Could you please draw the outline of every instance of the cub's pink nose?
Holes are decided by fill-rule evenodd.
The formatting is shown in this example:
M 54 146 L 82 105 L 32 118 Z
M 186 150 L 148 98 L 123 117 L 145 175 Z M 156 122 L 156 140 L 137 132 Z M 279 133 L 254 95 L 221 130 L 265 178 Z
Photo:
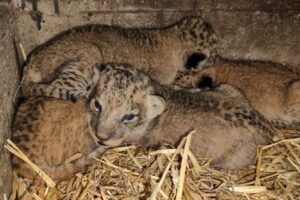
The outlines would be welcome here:
M 103 133 L 98 133 L 97 136 L 100 141 L 100 143 L 101 143 L 107 146 L 118 146 L 122 143 L 123 139 L 122 134 L 121 135 L 117 135 L 117 134 L 113 132 L 109 133 L 101 132 Z

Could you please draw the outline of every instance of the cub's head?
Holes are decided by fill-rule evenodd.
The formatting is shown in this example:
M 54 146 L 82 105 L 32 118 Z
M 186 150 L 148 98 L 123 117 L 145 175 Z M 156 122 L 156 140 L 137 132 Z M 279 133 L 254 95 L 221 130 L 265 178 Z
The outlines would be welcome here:
M 150 122 L 164 111 L 165 107 L 165 103 L 162 98 L 153 94 L 153 89 L 150 78 L 144 74 L 133 68 L 125 65 L 108 64 L 106 65 L 97 66 L 100 75 L 90 102 L 90 106 L 93 111 L 101 112 L 96 127 L 96 136 L 100 139 L 103 144 L 113 146 L 121 144 L 124 141 L 133 141 L 143 136 Z
M 187 51 L 183 58 L 185 61 L 185 70 L 198 70 L 204 66 L 208 66 L 212 64 L 213 60 L 217 53 L 217 43 L 218 39 L 216 34 L 213 29 L 209 24 L 199 17 L 189 17 L 184 19 L 174 26 L 174 29 L 179 36 L 182 41 L 182 44 Z

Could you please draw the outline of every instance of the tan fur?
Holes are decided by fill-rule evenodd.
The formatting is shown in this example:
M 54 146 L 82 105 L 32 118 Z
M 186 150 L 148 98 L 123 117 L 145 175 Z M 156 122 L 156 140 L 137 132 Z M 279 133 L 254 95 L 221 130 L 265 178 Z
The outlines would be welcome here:
M 86 107 L 85 102 L 81 101 L 74 103 L 65 100 L 49 99 L 45 97 L 28 98 L 18 109 L 12 130 L 12 138 L 16 145 L 28 156 L 30 160 L 36 164 L 52 178 L 55 180 L 59 180 L 71 177 L 75 173 L 84 169 L 87 164 L 91 161 L 91 157 L 100 155 L 106 149 L 102 146 L 98 146 L 91 135 L 94 134 L 90 120 L 96 116 Z M 13 155 L 12 161 L 14 168 L 19 175 L 32 179 L 39 176 L 31 168 L 28 164 Z M 83 157 L 78 160 L 68 164 L 63 162 L 76 153 L 82 153 Z
M 198 132 L 194 134 L 191 146 L 193 152 L 199 157 L 213 157 L 216 163 L 223 168 L 239 168 L 254 163 L 257 145 L 270 143 L 272 136 L 276 131 L 270 122 L 252 108 L 240 92 L 234 88 L 228 85 L 223 85 L 212 91 L 207 91 L 196 93 L 191 93 L 183 91 L 175 91 L 151 81 L 146 75 L 128 66 L 116 65 L 112 64 L 105 67 L 101 66 L 100 78 L 96 88 L 96 93 L 91 102 L 99 102 L 102 106 L 102 112 L 98 122 L 97 135 L 104 144 L 113 145 L 118 145 L 124 142 L 136 142 L 139 144 L 146 144 L 155 145 L 166 142 L 176 144 L 189 130 L 194 129 Z
M 205 67 L 199 71 L 193 72 L 179 72 L 175 80 L 174 84 L 187 88 L 196 88 L 206 75 L 207 76 L 212 78 L 214 87 L 224 83 L 232 85 L 240 90 L 250 102 L 253 107 L 269 119 L 285 121 L 291 123 L 296 122 L 300 122 L 300 73 L 289 69 L 285 66 L 269 62 L 255 61 L 246 61 L 232 60 L 218 57 L 213 65 L 209 67 Z
M 205 66 L 216 50 L 216 46 L 217 38 L 212 28 L 200 18 L 187 18 L 172 26 L 160 29 L 124 28 L 99 25 L 88 25 L 70 30 L 57 36 L 42 46 L 36 49 L 31 55 L 25 66 L 24 71 L 23 91 L 25 96 L 36 95 L 49 96 L 66 99 L 78 96 L 87 96 L 90 92 L 87 88 L 93 87 L 93 79 L 94 73 L 93 68 L 96 63 L 107 63 L 111 62 L 122 63 L 128 63 L 150 74 L 155 79 L 162 83 L 170 83 L 175 77 L 178 70 L 184 70 L 184 66 L 187 59 L 190 54 L 197 52 L 205 55 L 207 62 L 202 61 Z

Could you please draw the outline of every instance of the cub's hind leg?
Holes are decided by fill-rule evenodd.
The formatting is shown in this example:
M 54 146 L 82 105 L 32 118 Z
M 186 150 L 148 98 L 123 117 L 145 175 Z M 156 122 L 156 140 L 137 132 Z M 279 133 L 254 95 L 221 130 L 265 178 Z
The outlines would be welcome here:
M 45 96 L 63 99 L 68 99 L 75 100 L 82 96 L 88 97 L 92 90 L 94 86 L 94 84 L 97 80 L 99 75 L 97 70 L 94 70 L 94 66 L 91 66 L 91 64 L 79 61 L 77 62 L 71 62 L 66 65 L 59 68 L 51 82 L 45 83 L 36 83 L 32 82 L 28 84 L 23 88 L 24 96 Z
M 236 144 L 231 147 L 222 158 L 217 159 L 216 163 L 217 163 L 222 166 L 226 169 L 238 169 L 246 167 L 252 164 L 254 161 L 256 157 L 257 147 L 258 149 L 258 144 L 255 142 L 251 140 L 247 141 L 243 140 L 238 142 L 240 143 Z

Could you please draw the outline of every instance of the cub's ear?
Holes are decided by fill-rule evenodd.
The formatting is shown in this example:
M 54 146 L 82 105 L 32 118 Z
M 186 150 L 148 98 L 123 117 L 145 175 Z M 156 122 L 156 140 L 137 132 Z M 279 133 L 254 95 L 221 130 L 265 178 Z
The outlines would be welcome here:
M 96 64 L 93 69 L 92 83 L 93 83 L 91 87 L 92 87 L 92 88 L 89 94 L 89 97 L 94 97 L 97 91 L 97 84 L 99 84 L 98 82 L 101 76 L 104 72 L 108 70 L 108 65 L 106 64 Z
M 165 101 L 162 97 L 155 95 L 149 95 L 148 102 L 148 116 L 151 120 L 152 119 L 160 115 L 164 112 L 166 106 L 166 102 Z
M 94 84 L 95 86 L 98 81 L 100 77 L 100 71 L 97 66 L 93 68 L 93 73 L 92 80 Z

